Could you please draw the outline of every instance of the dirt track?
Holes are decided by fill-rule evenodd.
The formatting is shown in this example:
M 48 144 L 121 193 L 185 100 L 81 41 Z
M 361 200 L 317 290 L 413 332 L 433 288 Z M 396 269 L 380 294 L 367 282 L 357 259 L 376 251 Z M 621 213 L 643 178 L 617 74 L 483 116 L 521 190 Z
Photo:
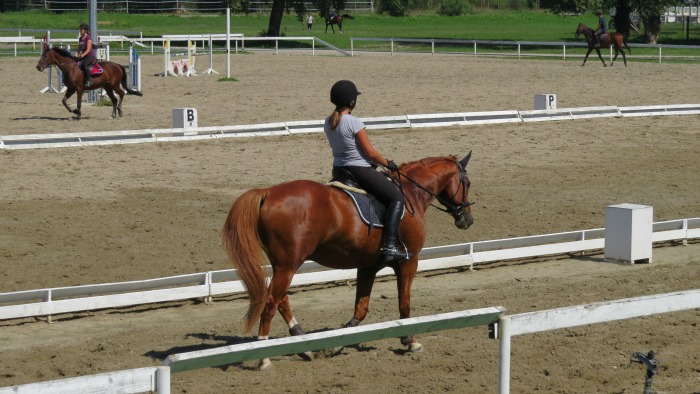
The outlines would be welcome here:
M 219 244 L 219 230 L 232 200 L 247 189 L 297 178 L 325 181 L 329 176 L 330 153 L 321 134 L 281 137 L 0 152 L 0 292 L 140 279 L 229 268 Z M 57 96 L 38 94 L 47 78 L 33 69 L 37 59 L 3 59 L 0 63 L 3 84 L 17 92 L 0 100 L 1 135 L 170 127 L 171 107 L 197 107 L 201 126 L 321 119 L 330 111 L 327 88 L 339 78 L 354 79 L 363 93 L 355 113 L 361 117 L 423 113 L 531 109 L 535 93 L 557 93 L 559 107 L 700 103 L 700 81 L 690 77 L 698 66 L 634 63 L 627 68 L 580 67 L 577 61 L 517 61 L 451 57 L 362 55 L 354 57 L 255 54 L 234 56 L 235 83 L 216 82 L 215 75 L 188 79 L 155 77 L 163 58 L 144 56 L 144 98 L 126 97 L 124 119 L 109 120 L 109 108 L 84 106 L 85 119 L 73 122 Z M 372 143 L 396 162 L 475 151 L 469 170 L 476 224 L 466 232 L 456 229 L 446 215 L 432 209 L 428 215 L 428 246 L 602 227 L 606 205 L 628 202 L 654 206 L 654 221 L 700 216 L 700 180 L 695 171 L 700 159 L 699 116 L 670 116 L 371 132 Z M 52 325 L 30 319 L 0 323 L 0 386 L 61 378 L 158 364 L 167 354 L 250 340 L 255 333 L 243 333 L 239 325 L 247 300 L 234 295 L 209 306 L 189 302 L 65 316 Z M 173 375 L 173 392 L 193 393 L 248 392 L 493 392 L 496 388 L 497 342 L 486 339 L 485 328 L 421 335 L 426 352 L 406 355 L 396 339 L 348 348 L 342 356 L 306 363 L 295 357 L 276 358 L 272 372 L 253 372 L 254 363 Z M 422 275 L 414 282 L 413 316 L 498 305 L 505 306 L 510 313 L 697 288 L 699 244 L 654 249 L 654 264 L 626 266 L 603 262 L 600 255 L 490 265 L 474 272 L 451 271 Z M 628 361 L 633 352 L 655 350 L 662 366 L 654 387 L 661 392 L 700 392 L 699 311 L 531 335 L 514 340 L 512 392 L 642 392 L 644 370 Z M 296 289 L 291 299 L 297 318 L 308 332 L 338 326 L 351 317 L 354 289 L 341 285 Z M 397 318 L 394 281 L 387 279 L 376 285 L 367 323 Z M 286 335 L 281 318 L 274 319 L 274 335 Z

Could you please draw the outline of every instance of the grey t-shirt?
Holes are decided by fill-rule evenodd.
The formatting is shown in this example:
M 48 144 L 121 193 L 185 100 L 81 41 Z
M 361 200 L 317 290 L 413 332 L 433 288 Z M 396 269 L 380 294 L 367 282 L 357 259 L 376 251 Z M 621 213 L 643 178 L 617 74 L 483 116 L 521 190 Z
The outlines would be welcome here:
M 350 166 L 371 167 L 371 162 L 356 144 L 356 134 L 365 128 L 364 122 L 350 114 L 343 114 L 338 125 L 335 130 L 330 130 L 330 116 L 325 120 L 324 129 L 333 153 L 333 166 Z

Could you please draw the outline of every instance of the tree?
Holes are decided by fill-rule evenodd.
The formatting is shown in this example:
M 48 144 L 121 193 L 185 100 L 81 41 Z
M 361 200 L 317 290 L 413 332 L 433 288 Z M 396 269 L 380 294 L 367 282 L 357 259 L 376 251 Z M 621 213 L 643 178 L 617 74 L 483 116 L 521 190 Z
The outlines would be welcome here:
M 631 8 L 636 9 L 644 26 L 645 43 L 656 44 L 661 27 L 661 16 L 669 6 L 672 6 L 682 4 L 682 1 L 676 0 L 629 0 Z
M 628 36 L 630 32 L 630 14 L 635 11 L 639 14 L 641 20 L 643 25 L 645 42 L 647 43 L 656 44 L 661 27 L 661 16 L 669 6 L 679 5 L 683 4 L 683 0 L 550 0 L 548 3 L 555 12 L 573 12 L 578 13 L 593 12 L 598 9 L 603 10 L 613 7 L 616 11 L 613 19 L 615 23 L 616 30 Z
M 305 4 L 303 0 L 273 0 L 273 3 L 270 16 L 267 33 L 267 36 L 275 37 L 280 35 L 280 31 L 282 19 L 284 12 L 290 12 L 290 9 L 294 9 L 296 15 L 299 21 L 302 21 L 307 11 Z M 313 0 L 312 4 L 318 9 L 320 16 L 326 17 L 329 13 L 331 7 L 340 10 L 344 9 L 345 5 L 345 0 Z

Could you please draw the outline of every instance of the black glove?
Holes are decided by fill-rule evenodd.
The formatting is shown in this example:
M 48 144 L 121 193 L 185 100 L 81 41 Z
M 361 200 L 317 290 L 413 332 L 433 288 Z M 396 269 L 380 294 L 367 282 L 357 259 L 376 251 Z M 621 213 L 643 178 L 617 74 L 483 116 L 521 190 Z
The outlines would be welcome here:
M 394 162 L 391 160 L 387 160 L 387 163 L 386 168 L 394 172 L 398 172 L 399 169 L 395 162 Z

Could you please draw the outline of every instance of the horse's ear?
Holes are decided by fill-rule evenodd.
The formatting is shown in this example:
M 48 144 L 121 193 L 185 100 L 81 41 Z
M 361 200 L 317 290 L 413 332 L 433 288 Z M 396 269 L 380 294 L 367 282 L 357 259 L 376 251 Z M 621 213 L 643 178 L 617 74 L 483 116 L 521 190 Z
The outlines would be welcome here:
M 49 48 L 48 49 L 48 45 L 45 41 L 43 44 L 43 48 L 42 49 L 43 51 L 47 51 Z
M 460 165 L 461 165 L 462 169 L 466 169 L 466 167 L 471 157 L 472 153 L 472 151 L 470 151 L 464 158 L 459 161 Z

